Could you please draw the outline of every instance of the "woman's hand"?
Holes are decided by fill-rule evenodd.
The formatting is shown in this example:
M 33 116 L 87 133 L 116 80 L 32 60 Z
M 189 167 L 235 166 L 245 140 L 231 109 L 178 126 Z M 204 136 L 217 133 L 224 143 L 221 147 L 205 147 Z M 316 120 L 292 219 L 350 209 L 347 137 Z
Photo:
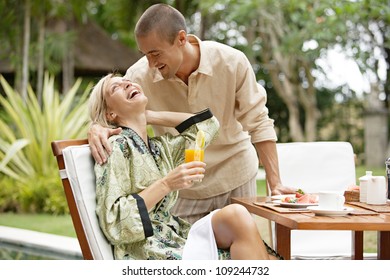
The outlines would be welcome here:
M 107 155 L 110 155 L 112 151 L 108 141 L 108 138 L 113 135 L 116 135 L 120 133 L 122 129 L 120 128 L 112 129 L 103 127 L 98 124 L 93 124 L 90 128 L 87 134 L 88 136 L 88 140 L 90 147 L 92 155 L 96 162 L 101 165 L 101 164 L 105 163 L 107 159 Z
M 191 162 L 182 164 L 177 167 L 173 170 L 166 176 L 162 179 L 162 183 L 171 191 L 179 190 L 188 188 L 192 186 L 195 181 L 201 181 L 204 177 L 205 168 L 206 164 L 200 161 L 193 161 Z
M 198 161 L 192 161 L 194 162 L 185 163 L 177 167 L 169 173 L 163 178 L 156 181 L 151 185 L 143 190 L 139 194 L 144 200 L 146 206 L 148 210 L 152 209 L 163 197 L 173 191 L 188 188 L 192 186 L 194 181 L 203 179 L 206 165 L 205 163 Z

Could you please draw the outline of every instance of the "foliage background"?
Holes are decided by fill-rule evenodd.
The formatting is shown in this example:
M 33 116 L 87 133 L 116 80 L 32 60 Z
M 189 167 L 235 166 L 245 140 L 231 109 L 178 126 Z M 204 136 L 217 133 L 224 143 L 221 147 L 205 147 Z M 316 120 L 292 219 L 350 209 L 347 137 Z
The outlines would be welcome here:
M 75 22 L 95 21 L 115 39 L 136 50 L 133 31 L 136 21 L 144 10 L 152 4 L 163 2 L 174 6 L 185 15 L 188 25 L 188 31 L 205 40 L 213 40 L 227 44 L 243 51 L 251 61 L 258 80 L 267 90 L 270 115 L 274 120 L 280 142 L 297 141 L 351 141 L 359 164 L 364 164 L 365 157 L 364 118 L 373 101 L 388 113 L 390 90 L 390 4 L 388 0 L 358 0 L 354 1 L 328 0 L 298 0 L 284 1 L 262 0 L 172 0 L 161 1 L 145 0 L 13 0 L 0 0 L 0 59 L 9 58 L 15 70 L 13 78 L 1 78 L 0 99 L 0 205 L 0 211 L 64 213 L 67 209 L 55 162 L 50 149 L 50 142 L 55 139 L 76 138 L 85 138 L 87 129 L 86 100 L 90 85 L 79 80 L 67 71 L 72 61 L 72 48 L 77 30 L 71 29 Z M 327 59 L 328 50 L 338 50 L 355 61 L 371 89 L 356 93 L 348 84 L 330 85 L 328 69 L 318 62 Z M 63 23 L 64 28 L 56 32 L 47 32 L 55 20 Z M 377 128 L 389 130 L 388 121 L 386 127 Z M 92 77 L 83 77 L 84 81 Z
M 5 97 L 0 96 L 0 103 L 4 110 L 5 120 L 0 119 L 0 129 L 3 133 L 0 137 L 0 170 L 2 174 L 0 178 L 0 211 L 29 212 L 42 212 L 60 214 L 68 212 L 68 208 L 64 196 L 55 160 L 51 150 L 51 141 L 59 139 L 85 138 L 88 119 L 86 100 L 88 96 L 88 87 L 82 95 L 77 95 L 81 80 L 77 81 L 73 88 L 62 97 L 54 87 L 54 77 L 45 76 L 43 91 L 43 106 L 39 105 L 36 95 L 30 87 L 27 100 L 23 100 L 19 94 L 0 75 L 0 82 L 5 92 Z

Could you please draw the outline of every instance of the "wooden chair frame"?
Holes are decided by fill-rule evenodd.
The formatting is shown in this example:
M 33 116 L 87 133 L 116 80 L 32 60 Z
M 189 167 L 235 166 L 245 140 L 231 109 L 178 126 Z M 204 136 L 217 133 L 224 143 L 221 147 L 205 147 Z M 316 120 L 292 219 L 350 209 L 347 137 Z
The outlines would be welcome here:
M 76 233 L 81 249 L 84 259 L 89 260 L 94 260 L 93 255 L 89 246 L 88 242 L 76 204 L 75 198 L 71 187 L 68 178 L 62 178 L 62 182 L 70 212 L 73 223 Z M 57 160 L 59 171 L 65 170 L 65 165 L 62 152 L 66 147 L 71 146 L 76 146 L 81 145 L 88 144 L 88 139 L 78 139 L 76 140 L 62 140 L 52 141 L 51 145 L 53 153 Z

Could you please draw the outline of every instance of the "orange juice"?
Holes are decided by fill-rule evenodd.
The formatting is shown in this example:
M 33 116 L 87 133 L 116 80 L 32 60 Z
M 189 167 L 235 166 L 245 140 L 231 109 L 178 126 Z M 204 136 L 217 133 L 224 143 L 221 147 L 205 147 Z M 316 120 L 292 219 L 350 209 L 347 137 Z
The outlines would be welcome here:
M 190 149 L 186 149 L 185 152 L 185 161 L 186 163 L 197 160 L 198 161 L 204 161 L 204 150 L 202 149 L 198 150 Z

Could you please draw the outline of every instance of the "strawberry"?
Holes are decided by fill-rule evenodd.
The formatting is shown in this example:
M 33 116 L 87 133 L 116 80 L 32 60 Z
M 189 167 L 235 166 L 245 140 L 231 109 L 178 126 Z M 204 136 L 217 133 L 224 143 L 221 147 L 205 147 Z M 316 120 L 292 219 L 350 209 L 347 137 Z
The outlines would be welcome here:
M 295 194 L 296 198 L 299 198 L 303 196 L 304 194 L 305 196 L 305 192 L 301 189 L 298 189 Z

